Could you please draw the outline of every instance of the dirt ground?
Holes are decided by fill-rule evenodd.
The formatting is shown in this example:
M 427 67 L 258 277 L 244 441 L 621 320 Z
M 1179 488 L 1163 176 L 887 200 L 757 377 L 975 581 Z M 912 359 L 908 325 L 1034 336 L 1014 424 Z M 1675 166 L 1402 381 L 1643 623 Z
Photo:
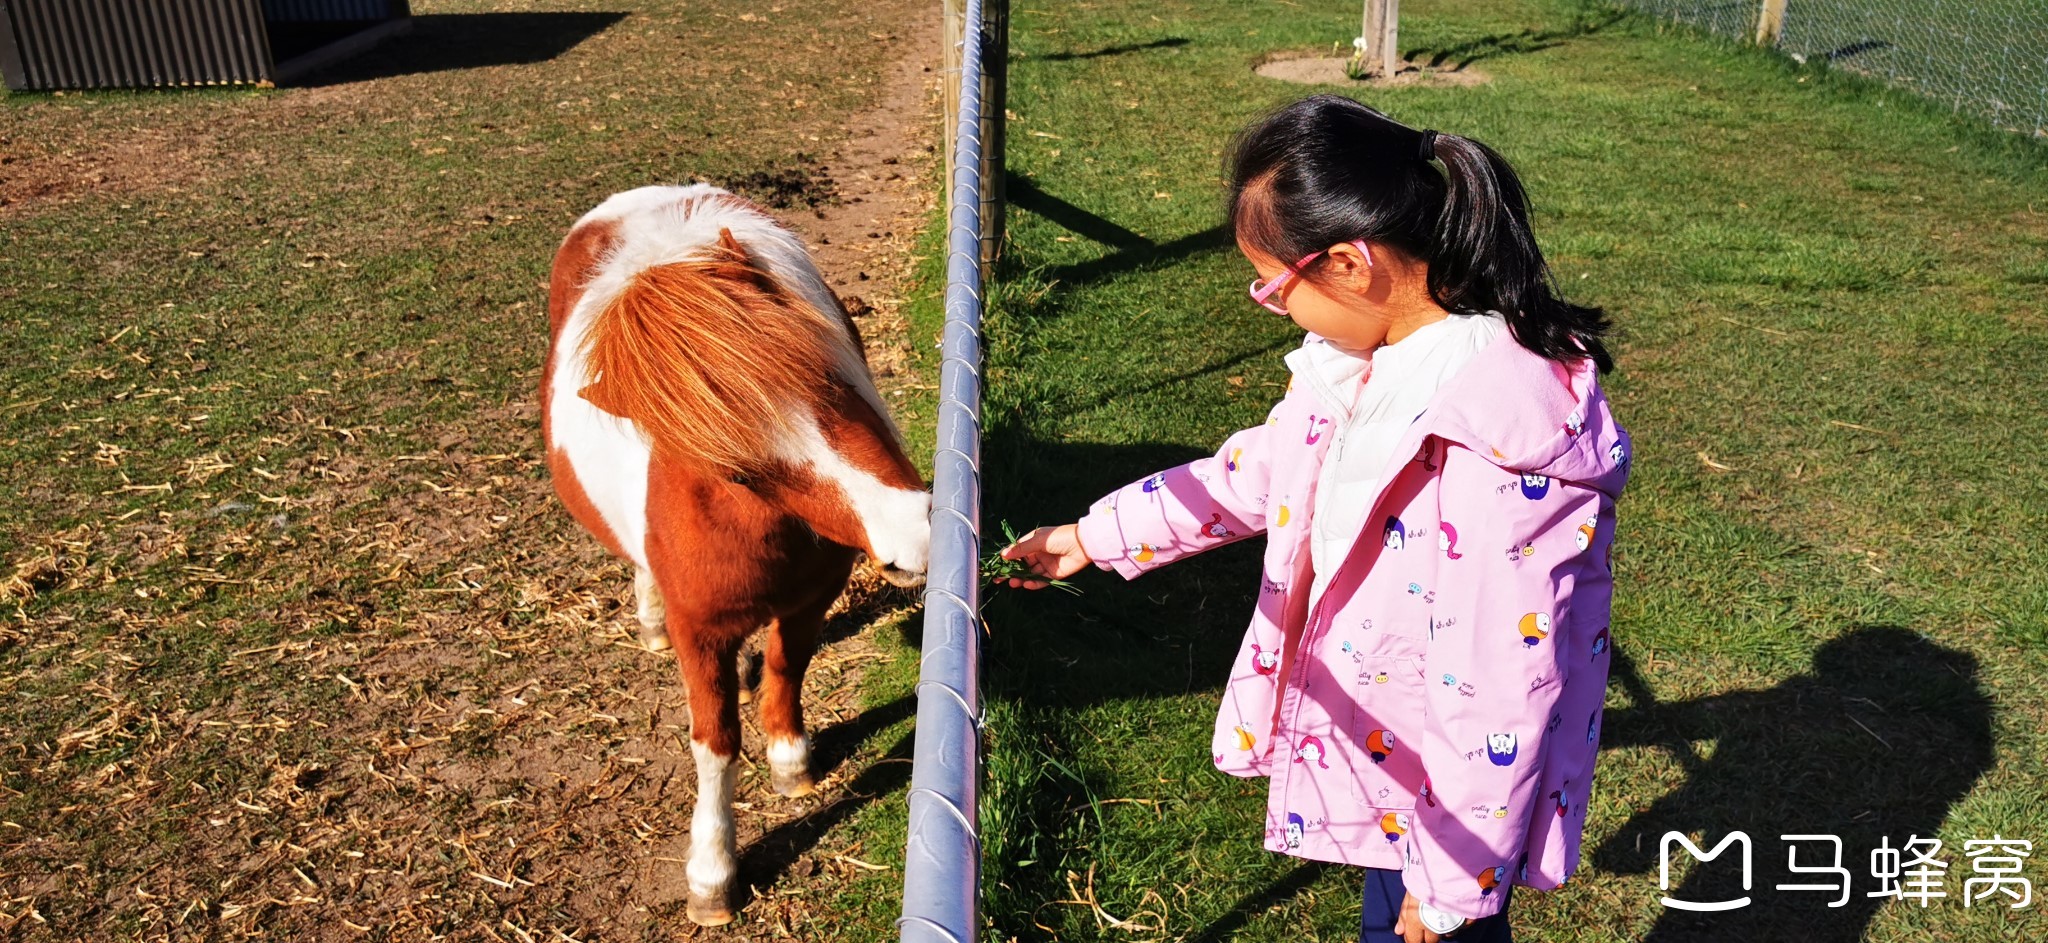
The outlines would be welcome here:
M 826 938 L 847 910 L 834 899 L 852 879 L 889 871 L 870 850 L 831 831 L 899 778 L 909 700 L 863 708 L 863 669 L 886 657 L 872 636 L 914 610 L 916 599 L 862 572 L 836 612 L 805 688 L 821 789 L 799 801 L 769 793 L 759 734 L 749 716 L 738 799 L 742 881 L 752 886 L 738 925 L 698 934 L 681 916 L 691 791 L 687 712 L 672 662 L 635 646 L 629 573 L 566 520 L 539 466 L 532 398 L 497 399 L 432 366 L 433 350 L 366 346 L 340 353 L 346 369 L 300 376 L 238 448 L 149 458 L 111 425 L 69 430 L 61 420 L 11 440 L 77 435 L 55 455 L 120 481 L 75 491 L 24 466 L 7 479 L 38 507 L 10 525 L 0 592 L 16 615 L 0 626 L 0 698 L 13 699 L 0 775 L 0 939 L 581 940 Z M 713 178 L 764 203 L 814 245 L 828 278 L 856 314 L 885 396 L 919 388 L 903 313 L 915 235 L 932 210 L 939 50 L 936 17 L 902 15 L 903 26 L 866 44 L 876 103 L 851 117 L 805 120 L 805 150 L 782 167 Z M 44 219 L 75 201 L 162 200 L 280 160 L 238 133 L 204 133 L 196 120 L 145 105 L 110 119 L 0 125 L 0 219 Z M 64 367 L 82 383 L 133 351 L 170 380 L 107 393 L 107 402 L 206 400 L 212 361 L 261 356 L 290 343 L 236 335 L 227 315 L 194 318 L 183 361 L 126 348 L 142 336 L 110 327 L 100 348 L 111 364 Z M 370 77 L 278 93 L 257 121 L 340 135 L 419 87 L 417 77 Z M 484 203 L 467 219 L 415 218 L 381 238 L 402 240 L 509 224 L 533 207 Z M 475 406 L 458 422 L 435 416 L 395 428 L 426 391 Z M 199 502 L 190 509 L 107 513 L 108 503 L 157 490 Z M 53 397 L 17 374 L 0 401 L 14 415 L 40 410 Z M 479 316 L 532 332 L 539 298 Z M 186 410 L 158 440 L 205 440 L 205 416 Z M 293 247 L 293 267 L 330 273 L 342 257 Z M 370 391 L 344 409 L 331 404 L 343 385 Z M 236 648 L 237 640 L 268 632 L 280 641 Z M 223 249 L 190 242 L 193 260 Z

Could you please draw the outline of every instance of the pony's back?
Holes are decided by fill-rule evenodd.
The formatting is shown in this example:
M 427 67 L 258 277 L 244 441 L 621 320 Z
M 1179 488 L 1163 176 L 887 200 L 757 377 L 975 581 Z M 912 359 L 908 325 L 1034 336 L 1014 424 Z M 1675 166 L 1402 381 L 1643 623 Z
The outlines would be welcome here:
M 555 367 L 562 392 L 573 393 L 603 413 L 631 421 L 654 449 L 731 473 L 743 473 L 801 436 L 805 410 L 833 380 L 854 386 L 881 413 L 860 349 L 841 308 L 797 239 L 746 202 L 714 187 L 647 187 L 613 196 L 579 221 L 556 264 L 584 269 L 575 301 L 557 329 Z M 604 249 L 592 259 L 568 251 L 587 230 L 601 234 Z

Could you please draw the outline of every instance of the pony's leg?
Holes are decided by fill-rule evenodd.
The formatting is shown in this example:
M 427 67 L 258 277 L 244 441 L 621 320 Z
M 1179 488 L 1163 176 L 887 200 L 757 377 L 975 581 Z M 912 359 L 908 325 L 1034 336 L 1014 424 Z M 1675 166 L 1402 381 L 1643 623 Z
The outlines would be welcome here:
M 750 645 L 743 645 L 737 657 L 738 685 L 738 703 L 744 706 L 753 702 L 762 672 L 762 653 Z
M 682 633 L 685 643 L 676 650 L 690 702 L 692 750 L 697 772 L 697 795 L 691 823 L 690 846 L 686 872 L 688 880 L 687 915 L 696 925 L 719 926 L 732 921 L 731 894 L 737 866 L 732 805 L 740 737 L 734 661 L 738 632 L 722 639 L 703 634 Z
M 811 793 L 814 785 L 810 772 L 809 742 L 804 729 L 801 702 L 801 689 L 805 672 L 818 646 L 824 618 L 837 594 L 833 593 L 811 607 L 775 620 L 768 634 L 758 695 L 761 725 L 768 740 L 767 750 L 773 791 L 785 796 L 796 797 Z
M 635 577 L 635 590 L 637 619 L 641 627 L 639 636 L 643 644 L 649 651 L 660 652 L 670 650 L 671 644 L 666 627 L 664 599 L 652 571 L 646 567 L 637 567 Z

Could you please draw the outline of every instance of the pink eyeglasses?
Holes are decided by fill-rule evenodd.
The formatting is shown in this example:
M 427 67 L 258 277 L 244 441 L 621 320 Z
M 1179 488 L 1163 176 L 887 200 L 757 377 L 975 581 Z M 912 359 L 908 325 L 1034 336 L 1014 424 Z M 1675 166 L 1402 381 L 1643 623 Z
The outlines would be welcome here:
M 1305 256 L 1275 278 L 1262 284 L 1260 280 L 1254 278 L 1249 287 L 1249 293 L 1252 300 L 1274 314 L 1288 317 L 1288 310 L 1276 301 L 1269 301 L 1289 280 L 1297 275 L 1302 268 L 1328 250 L 1319 250 Z M 1356 247 L 1364 254 L 1368 268 L 1373 265 L 1369 247 L 1363 240 L 1353 240 L 1350 244 Z

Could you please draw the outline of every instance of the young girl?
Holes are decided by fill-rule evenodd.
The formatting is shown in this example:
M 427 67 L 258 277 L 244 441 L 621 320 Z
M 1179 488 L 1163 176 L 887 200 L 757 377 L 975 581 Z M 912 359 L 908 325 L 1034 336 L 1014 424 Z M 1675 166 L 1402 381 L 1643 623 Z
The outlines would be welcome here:
M 1258 603 L 1223 695 L 1211 756 L 1226 773 L 1271 777 L 1265 844 L 1274 852 L 1368 867 L 1361 938 L 1368 943 L 1507 942 L 1505 907 L 1512 884 L 1554 889 L 1576 869 L 1608 667 L 1613 509 L 1626 477 L 1630 440 L 1611 415 L 1596 376 L 1610 368 L 1603 313 L 1559 299 L 1529 228 L 1524 190 L 1499 154 L 1471 139 L 1408 128 L 1353 100 L 1324 94 L 1284 107 L 1245 130 L 1234 145 L 1229 214 L 1239 248 L 1257 271 L 1250 300 L 1306 330 L 1304 344 L 1285 358 L 1293 381 L 1264 424 L 1233 434 L 1216 455 L 1139 480 L 1105 497 L 1077 524 L 1035 530 L 1003 552 L 1048 578 L 1066 577 L 1091 562 L 1130 578 L 1174 560 L 1263 532 L 1269 536 Z

